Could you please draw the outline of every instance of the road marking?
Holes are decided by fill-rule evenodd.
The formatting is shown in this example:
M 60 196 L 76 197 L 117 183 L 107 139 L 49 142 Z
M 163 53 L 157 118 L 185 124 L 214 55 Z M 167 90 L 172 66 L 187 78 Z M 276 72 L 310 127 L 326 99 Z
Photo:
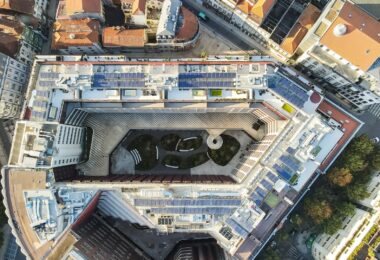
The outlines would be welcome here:
M 368 110 L 368 112 L 375 116 L 375 117 L 380 118 L 380 104 L 373 104 L 375 105 L 371 105 Z

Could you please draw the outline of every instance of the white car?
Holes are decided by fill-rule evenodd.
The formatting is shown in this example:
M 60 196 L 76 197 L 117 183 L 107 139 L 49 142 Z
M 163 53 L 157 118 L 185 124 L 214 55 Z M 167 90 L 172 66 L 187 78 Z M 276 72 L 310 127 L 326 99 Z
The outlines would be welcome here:
M 379 137 L 375 137 L 371 139 L 370 140 L 374 143 L 379 143 L 380 142 L 380 138 Z

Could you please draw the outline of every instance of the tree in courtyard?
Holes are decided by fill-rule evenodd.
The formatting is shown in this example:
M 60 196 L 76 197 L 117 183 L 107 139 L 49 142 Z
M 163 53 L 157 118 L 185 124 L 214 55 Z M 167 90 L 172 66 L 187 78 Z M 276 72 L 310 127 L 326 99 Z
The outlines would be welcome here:
M 342 203 L 337 203 L 335 206 L 335 210 L 338 215 L 344 218 L 345 217 L 349 216 L 353 216 L 355 213 L 355 209 L 356 209 L 355 205 L 349 202 L 340 202 Z
M 365 162 L 359 154 L 353 154 L 347 153 L 343 158 L 343 166 L 353 172 L 357 172 L 362 170 L 366 167 L 366 163 Z
M 305 211 L 308 216 L 310 216 L 314 223 L 319 224 L 325 220 L 331 217 L 333 211 L 331 206 L 329 202 L 326 200 L 324 200 L 310 199 L 309 198 L 305 200 L 304 207 Z
M 374 148 L 374 144 L 367 135 L 362 135 L 352 140 L 354 141 L 352 141 L 350 144 L 348 149 L 348 153 L 351 154 L 355 154 L 361 157 L 364 157 L 372 153 L 372 152 Z
M 328 234 L 328 235 L 332 235 L 338 231 L 340 229 L 341 229 L 343 221 L 342 217 L 335 215 L 334 215 L 329 218 L 325 220 L 322 222 L 320 227 L 322 232 Z
M 340 187 L 344 187 L 348 185 L 352 181 L 353 177 L 349 169 L 345 168 L 334 168 L 327 174 L 327 178 L 329 182 Z
M 376 147 L 370 158 L 370 165 L 372 169 L 379 171 L 380 169 L 380 146 L 376 146 Z
M 345 191 L 347 196 L 350 200 L 355 201 L 362 200 L 369 197 L 370 194 L 368 193 L 367 189 L 367 185 L 362 183 L 355 183 L 350 185 L 345 189 Z

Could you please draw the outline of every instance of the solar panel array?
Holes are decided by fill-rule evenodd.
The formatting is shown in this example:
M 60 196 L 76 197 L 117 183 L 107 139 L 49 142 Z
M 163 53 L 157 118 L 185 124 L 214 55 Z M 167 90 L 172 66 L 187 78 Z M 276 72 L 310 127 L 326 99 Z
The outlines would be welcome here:
M 32 119 L 37 121 L 42 120 L 46 119 L 45 118 L 45 114 L 47 113 L 33 110 L 31 114 Z
M 300 108 L 302 108 L 305 102 L 307 102 L 309 97 L 306 91 L 302 89 L 288 79 L 285 78 L 279 75 L 273 75 L 275 76 L 270 76 L 268 79 L 268 87 L 273 90 L 277 93 L 282 96 L 293 104 Z
M 289 156 L 282 155 L 280 158 L 281 161 L 292 170 L 296 172 L 297 171 L 299 170 L 300 166 L 300 164 L 293 158 Z
M 42 79 L 58 79 L 59 77 L 59 73 L 55 72 L 42 72 L 39 74 L 39 78 Z
M 136 87 L 144 87 L 145 85 L 145 74 L 143 73 L 95 73 L 93 76 L 93 87 L 96 88 L 111 88 Z
M 180 73 L 178 77 L 179 81 L 178 82 L 178 88 L 206 88 L 208 87 L 213 88 L 229 88 L 234 87 L 234 80 L 236 77 L 236 73 Z
M 240 199 L 134 199 L 134 204 L 135 206 L 146 207 L 155 207 L 176 206 L 238 206 L 242 203 Z
M 274 174 L 275 173 L 269 171 L 266 176 L 266 177 L 272 181 L 273 183 L 277 182 L 278 178 L 279 180 L 278 176 Z
M 277 164 L 274 164 L 273 167 L 279 174 L 280 177 L 287 181 L 291 180 L 292 174 L 288 172 Z
M 56 85 L 55 81 L 44 80 L 40 80 L 39 83 L 40 86 L 43 87 L 52 87 L 56 86 Z
M 270 190 L 273 188 L 273 184 L 268 181 L 264 179 L 260 182 L 260 183 L 265 189 Z
M 227 224 L 239 235 L 244 238 L 246 238 L 249 234 L 250 233 L 241 226 L 234 220 L 230 218 L 229 217 L 226 221 L 226 225 Z
M 204 207 L 200 208 L 184 207 L 168 207 L 166 208 L 152 208 L 151 207 L 150 212 L 154 214 L 202 214 L 219 215 L 223 215 L 230 214 L 237 208 L 217 207 Z

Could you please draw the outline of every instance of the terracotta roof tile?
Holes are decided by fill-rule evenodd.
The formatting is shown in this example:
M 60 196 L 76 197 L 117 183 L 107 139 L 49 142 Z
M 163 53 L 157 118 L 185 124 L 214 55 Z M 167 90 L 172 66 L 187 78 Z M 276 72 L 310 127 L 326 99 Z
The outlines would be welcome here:
M 23 25 L 19 22 L 16 20 L 14 16 L 4 15 L 0 15 L 0 51 L 5 54 L 9 56 L 14 57 L 18 50 L 20 37 L 23 31 Z
M 104 47 L 144 47 L 144 46 L 146 42 L 146 34 L 144 29 L 128 29 L 112 27 L 107 27 L 103 29 L 103 43 Z
M 146 6 L 146 0 L 134 0 L 132 7 L 132 14 L 137 15 L 145 14 Z
M 54 23 L 53 30 L 53 34 L 51 48 L 55 50 L 59 49 L 63 49 L 72 46 L 91 46 L 96 43 L 99 43 L 99 33 L 100 25 L 99 21 L 92 19 L 86 18 L 88 19 L 70 20 L 60 20 Z
M 302 13 L 299 18 L 297 23 L 295 24 L 281 44 L 280 47 L 289 53 L 293 54 L 309 30 L 314 24 L 320 15 L 321 13 L 319 9 L 313 5 L 309 4 Z
M 179 41 L 183 41 L 190 40 L 197 34 L 199 27 L 198 19 L 197 18 L 194 14 L 184 7 L 181 7 L 181 11 L 183 18 L 183 24 L 179 29 L 178 34 L 177 32 L 176 39 Z
M 326 32 L 321 38 L 320 43 L 324 45 L 351 63 L 366 72 L 371 66 L 380 56 L 380 22 L 376 20 L 356 6 L 346 1 L 338 16 Z M 337 37 L 334 33 L 334 28 L 337 32 L 337 26 L 342 24 L 346 31 Z
M 66 5 L 65 3 L 66 13 L 67 15 L 71 15 L 75 13 L 100 13 L 102 10 L 102 1 L 100 0 L 65 0 Z
M 254 5 L 251 11 L 252 17 L 257 23 L 261 24 L 264 19 L 270 11 L 274 5 L 277 1 L 278 0 L 258 0 Z
M 253 3 L 250 2 L 252 1 L 246 0 L 242 0 L 237 3 L 236 7 L 244 13 L 248 15 L 250 15 L 251 11 L 253 7 Z

